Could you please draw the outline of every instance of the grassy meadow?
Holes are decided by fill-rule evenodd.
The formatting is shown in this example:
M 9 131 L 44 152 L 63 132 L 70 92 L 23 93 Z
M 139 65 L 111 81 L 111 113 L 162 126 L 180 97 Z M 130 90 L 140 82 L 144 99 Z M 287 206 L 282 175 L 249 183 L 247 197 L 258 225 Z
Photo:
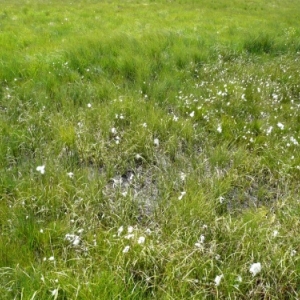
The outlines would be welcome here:
M 105 0 L 48 1 L 44 0 L 1 0 L 0 8 L 0 299 L 84 299 L 300 299 L 300 53 L 299 0 L 246 1 L 238 0 Z

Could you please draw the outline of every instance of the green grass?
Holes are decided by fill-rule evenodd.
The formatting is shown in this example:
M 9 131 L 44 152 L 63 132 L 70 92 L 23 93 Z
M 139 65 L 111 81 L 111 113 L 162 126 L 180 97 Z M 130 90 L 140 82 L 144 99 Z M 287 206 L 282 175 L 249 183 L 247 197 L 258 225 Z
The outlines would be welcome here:
M 15 0 L 0 2 L 0 287 L 1 299 L 298 299 L 300 295 L 300 218 L 299 184 L 300 174 L 299 142 L 300 78 L 299 64 L 300 56 L 299 4 L 295 1 L 195 1 L 191 0 L 173 1 L 71 1 Z M 253 277 L 250 271 L 251 264 L 260 262 L 262 267 L 260 272 Z M 37 166 L 46 166 L 44 175 L 37 170 Z M 214 281 L 223 274 L 219 285 Z

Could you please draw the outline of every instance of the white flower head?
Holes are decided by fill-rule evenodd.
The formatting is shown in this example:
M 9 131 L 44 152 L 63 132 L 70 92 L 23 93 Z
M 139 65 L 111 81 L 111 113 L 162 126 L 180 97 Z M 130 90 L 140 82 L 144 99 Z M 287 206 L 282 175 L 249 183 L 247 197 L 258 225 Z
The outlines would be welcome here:
M 114 135 L 118 134 L 117 133 L 117 132 L 116 128 L 112 127 L 114 128 L 111 128 L 111 133 Z
M 74 177 L 74 173 L 72 172 L 68 172 L 67 175 L 69 178 L 73 178 Z
M 146 234 L 149 235 L 152 233 L 150 228 L 147 228 L 145 231 Z
M 155 146 L 157 146 L 158 148 L 159 144 L 159 139 L 157 138 L 155 138 L 153 142 Z
M 75 236 L 75 238 L 72 243 L 74 246 L 78 246 L 80 244 L 80 240 L 81 241 L 79 236 Z
M 132 239 L 134 236 L 135 235 L 131 233 L 125 236 L 123 237 L 126 239 Z
M 180 179 L 183 181 L 185 181 L 186 177 L 186 174 L 182 172 L 180 172 Z
M 215 281 L 215 285 L 218 286 L 219 286 L 222 278 L 223 278 L 223 274 L 221 275 L 216 276 L 215 280 L 213 281 Z
M 129 251 L 130 247 L 130 246 L 127 245 L 127 247 L 126 245 L 122 252 L 125 253 L 127 253 Z
M 72 244 L 74 246 L 78 246 L 80 244 L 80 240 L 81 241 L 79 236 L 74 234 L 66 234 L 65 236 L 65 240 L 66 240 Z
M 293 144 L 298 146 L 299 144 L 297 140 L 292 136 L 291 138 L 290 136 L 290 140 Z
M 123 225 L 122 227 L 121 225 L 118 230 L 118 235 L 119 237 L 122 233 L 124 229 Z
M 253 263 L 250 268 L 249 270 L 253 277 L 259 273 L 261 272 L 262 266 L 261 268 L 261 263 L 257 262 L 259 263 Z
M 36 171 L 40 172 L 42 174 L 46 173 L 45 172 L 45 165 L 41 165 L 41 166 L 36 167 Z
M 182 200 L 182 199 L 186 194 L 186 193 L 184 190 L 182 193 L 181 191 L 180 197 L 179 195 L 178 200 Z
M 222 257 L 218 254 L 216 254 L 215 258 L 216 260 L 220 260 L 221 258 Z
M 198 241 L 198 242 L 195 243 L 195 246 L 198 248 L 202 248 L 205 240 L 205 236 L 203 235 L 201 235 Z
M 138 240 L 138 244 L 143 244 L 145 241 L 145 237 L 144 236 L 140 236 Z
M 280 122 L 278 122 L 277 125 L 282 131 L 284 128 L 284 124 L 283 124 Z
M 58 293 L 59 289 L 57 288 L 53 290 L 52 289 L 51 294 L 54 298 L 55 297 L 56 300 L 58 296 Z
M 220 123 L 217 128 L 217 132 L 222 133 L 222 127 Z
M 201 235 L 200 238 L 200 243 L 202 243 L 203 244 L 205 240 L 205 236 L 203 235 Z
M 127 232 L 129 233 L 129 234 L 133 232 L 134 228 L 133 226 L 128 226 Z
M 92 106 L 91 102 L 90 104 L 89 102 L 87 105 L 88 108 L 91 108 Z
M 270 126 L 266 131 L 267 136 L 268 135 L 271 134 L 272 130 L 273 130 L 273 126 Z

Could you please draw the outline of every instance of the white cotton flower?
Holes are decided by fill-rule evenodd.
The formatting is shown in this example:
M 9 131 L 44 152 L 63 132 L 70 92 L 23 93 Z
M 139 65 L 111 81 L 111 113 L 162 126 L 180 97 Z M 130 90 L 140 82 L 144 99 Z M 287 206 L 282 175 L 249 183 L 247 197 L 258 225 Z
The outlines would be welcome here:
M 185 181 L 186 177 L 186 174 L 182 172 L 180 172 L 180 179 L 183 181 Z
M 122 233 L 124 229 L 123 225 L 122 227 L 121 225 L 118 230 L 118 235 L 119 237 Z
M 58 296 L 58 293 L 59 289 L 58 288 L 53 290 L 52 289 L 51 294 L 54 298 L 55 296 L 55 300 Z
M 203 235 L 201 235 L 198 241 L 198 242 L 195 243 L 195 246 L 199 248 L 201 248 L 205 240 L 205 236 Z
M 111 128 L 111 133 L 114 135 L 118 134 L 117 133 L 117 132 L 116 128 L 112 127 L 114 128 Z
M 253 276 L 254 276 L 261 272 L 262 266 L 261 268 L 261 263 L 257 262 L 259 263 L 253 263 L 250 268 L 249 270 L 252 275 Z
M 46 173 L 45 172 L 45 165 L 41 165 L 41 166 L 36 167 L 36 171 L 40 172 L 42 174 Z
M 218 286 L 219 286 L 222 278 L 223 278 L 223 274 L 221 275 L 216 276 L 215 280 L 213 281 L 215 281 L 215 285 Z
M 157 138 L 155 138 L 153 142 L 155 146 L 157 146 L 158 148 L 159 144 L 159 139 Z
M 126 239 L 132 239 L 134 236 L 134 234 L 130 233 L 132 234 L 129 234 L 123 237 Z
M 75 236 L 75 238 L 72 243 L 74 246 L 78 246 L 80 243 L 80 237 L 79 236 Z
M 193 110 L 189 115 L 192 119 L 193 118 L 195 113 Z
M 130 246 L 127 245 L 127 247 L 126 245 L 122 252 L 125 253 L 127 253 L 129 251 L 130 247 Z
M 93 107 L 92 106 L 91 103 L 88 103 L 87 106 L 89 108 Z
M 147 228 L 145 231 L 146 234 L 149 235 L 152 233 L 151 230 L 152 229 Z
M 128 226 L 127 232 L 129 233 L 129 234 L 133 232 L 134 228 L 133 226 Z
M 279 233 L 278 230 L 274 230 L 273 233 L 273 237 L 276 237 L 278 234 Z
M 222 133 L 222 126 L 219 124 L 217 128 L 217 132 Z
M 75 246 L 79 245 L 81 240 L 80 241 L 80 237 L 74 234 L 66 234 L 65 236 L 65 240 L 66 240 Z
M 173 121 L 177 122 L 179 119 L 180 118 L 175 115 L 173 115 Z
M 50 261 L 54 261 L 55 260 L 54 256 L 52 256 L 47 259 Z
M 73 178 L 74 177 L 74 173 L 72 172 L 68 172 L 67 175 L 69 178 Z
M 267 136 L 268 135 L 272 132 L 273 128 L 273 126 L 270 126 L 266 131 Z
M 182 199 L 186 194 L 186 193 L 184 190 L 182 193 L 181 191 L 180 197 L 179 195 L 178 200 L 182 200 Z
M 280 122 L 278 122 L 277 125 L 282 131 L 284 128 L 284 124 L 283 124 Z
M 291 138 L 290 136 L 290 141 L 295 145 L 299 145 L 298 141 L 292 136 Z
M 138 240 L 138 244 L 143 244 L 145 241 L 145 237 L 144 236 L 140 236 Z
M 200 243 L 204 243 L 205 239 L 205 237 L 206 236 L 202 235 L 200 237 Z

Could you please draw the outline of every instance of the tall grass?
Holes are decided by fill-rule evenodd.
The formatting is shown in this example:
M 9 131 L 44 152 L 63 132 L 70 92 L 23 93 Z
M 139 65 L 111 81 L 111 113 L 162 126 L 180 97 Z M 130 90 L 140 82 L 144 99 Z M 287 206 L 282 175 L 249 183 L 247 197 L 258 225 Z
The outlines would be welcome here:
M 277 2 L 207 1 L 101 1 L 51 2 L 34 0 L 25 3 L 15 0 L 0 2 L 0 217 L 0 290 L 2 299 L 297 299 L 299 295 L 299 168 L 299 56 L 298 3 L 294 1 Z M 251 275 L 250 268 L 255 263 L 261 263 L 261 271 Z

